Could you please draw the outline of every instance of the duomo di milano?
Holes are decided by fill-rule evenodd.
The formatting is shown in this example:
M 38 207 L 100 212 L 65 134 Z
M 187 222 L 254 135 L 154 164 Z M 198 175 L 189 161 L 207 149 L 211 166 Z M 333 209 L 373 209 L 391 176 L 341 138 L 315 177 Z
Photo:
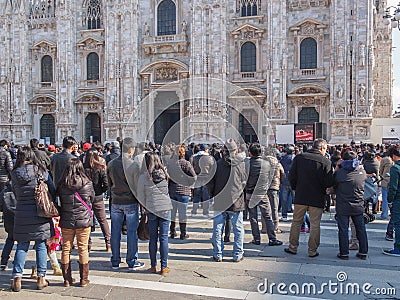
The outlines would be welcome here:
M 392 110 L 392 44 L 391 29 L 382 23 L 387 0 L 0 0 L 0 137 L 22 143 L 33 137 L 41 138 L 50 137 L 51 142 L 59 143 L 65 135 L 72 135 L 83 141 L 110 141 L 119 136 L 132 136 L 140 140 L 153 140 L 160 142 L 171 125 L 180 120 L 177 139 L 183 139 L 206 131 L 223 139 L 227 136 L 227 123 L 231 123 L 247 141 L 254 140 L 256 130 L 261 141 L 271 140 L 271 133 L 277 124 L 318 122 L 326 124 L 328 141 L 369 140 L 372 119 L 390 117 Z M 228 84 L 242 87 L 242 91 L 231 93 Z M 202 78 L 202 84 L 191 84 L 191 79 Z M 214 81 L 225 82 L 215 89 Z M 161 112 L 152 128 L 153 118 Z M 255 130 L 249 124 L 257 124 Z

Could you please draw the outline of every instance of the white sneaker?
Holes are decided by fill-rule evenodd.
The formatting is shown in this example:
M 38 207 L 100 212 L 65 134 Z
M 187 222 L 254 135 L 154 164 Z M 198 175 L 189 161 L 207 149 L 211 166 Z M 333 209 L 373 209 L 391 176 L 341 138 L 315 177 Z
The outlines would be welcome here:
M 145 267 L 145 263 L 139 262 L 140 261 L 136 261 L 133 267 L 129 267 L 129 271 L 136 271 L 144 268 Z
M 288 222 L 288 221 L 287 217 L 283 217 L 279 219 L 281 220 L 280 221 L 284 222 Z

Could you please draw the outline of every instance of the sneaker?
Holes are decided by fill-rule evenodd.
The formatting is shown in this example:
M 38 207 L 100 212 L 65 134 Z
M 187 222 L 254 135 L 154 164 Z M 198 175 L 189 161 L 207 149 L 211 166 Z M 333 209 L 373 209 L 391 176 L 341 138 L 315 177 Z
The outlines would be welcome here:
M 366 260 L 367 258 L 367 254 L 364 254 L 358 253 L 357 252 L 356 257 L 362 260 Z M 400 257 L 400 253 L 399 251 L 399 255 Z
M 400 257 L 400 250 L 396 249 L 384 249 L 383 252 L 383 254 L 387 255 Z
M 7 266 L 6 264 L 1 264 L 0 267 L 1 272 L 2 271 L 6 270 Z
M 145 267 L 145 263 L 139 262 L 140 261 L 136 261 L 133 267 L 129 267 L 129 271 L 136 271 L 144 268 Z
M 112 268 L 114 270 L 118 270 L 119 269 L 119 265 L 113 265 Z
M 191 212 L 191 217 L 196 217 L 197 215 L 198 214 L 192 213 Z
M 279 219 L 281 220 L 280 221 L 284 222 L 288 222 L 288 221 L 287 217 L 283 217 Z
M 210 217 L 210 215 L 208 214 L 203 214 L 203 216 L 202 217 L 206 219 L 209 219 Z
M 250 242 L 255 245 L 260 245 L 260 243 L 261 245 L 260 240 L 254 240 L 254 239 Z
M 385 240 L 390 241 L 394 241 L 394 239 L 393 234 L 390 234 L 386 233 Z
M 222 258 L 220 258 L 214 256 L 211 258 L 215 261 L 213 262 L 222 262 Z
M 278 240 L 270 240 L 269 242 L 269 246 L 279 246 L 283 244 L 283 242 Z
M 284 250 L 285 252 L 290 254 L 295 255 L 298 253 L 294 252 L 288 248 L 285 248 Z
M 237 263 L 243 261 L 244 257 L 243 256 L 237 259 L 232 259 L 234 260 L 232 261 Z
M 338 258 L 344 260 L 348 260 L 349 259 L 349 255 L 343 255 L 339 253 L 337 255 Z
M 307 232 L 306 228 L 301 228 L 300 232 L 302 233 L 306 233 Z

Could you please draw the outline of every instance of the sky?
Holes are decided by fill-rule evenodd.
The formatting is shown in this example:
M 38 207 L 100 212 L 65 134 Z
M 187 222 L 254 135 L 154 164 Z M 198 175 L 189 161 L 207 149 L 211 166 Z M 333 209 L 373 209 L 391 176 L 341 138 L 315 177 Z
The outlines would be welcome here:
M 393 68 L 393 76 L 394 80 L 393 87 L 393 110 L 395 110 L 400 111 L 398 107 L 400 104 L 400 73 L 396 71 L 400 70 L 400 30 L 396 29 L 392 29 L 393 41 L 393 54 L 392 58 Z M 387 2 L 388 6 L 396 6 L 399 4 L 399 0 L 388 0 Z

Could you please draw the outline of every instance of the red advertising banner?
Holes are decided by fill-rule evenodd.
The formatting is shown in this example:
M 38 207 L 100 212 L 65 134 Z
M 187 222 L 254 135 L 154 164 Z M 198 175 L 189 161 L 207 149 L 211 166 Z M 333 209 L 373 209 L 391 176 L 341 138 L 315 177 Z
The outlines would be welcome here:
M 313 141 L 314 139 L 314 124 L 295 124 L 295 142 L 308 141 Z

